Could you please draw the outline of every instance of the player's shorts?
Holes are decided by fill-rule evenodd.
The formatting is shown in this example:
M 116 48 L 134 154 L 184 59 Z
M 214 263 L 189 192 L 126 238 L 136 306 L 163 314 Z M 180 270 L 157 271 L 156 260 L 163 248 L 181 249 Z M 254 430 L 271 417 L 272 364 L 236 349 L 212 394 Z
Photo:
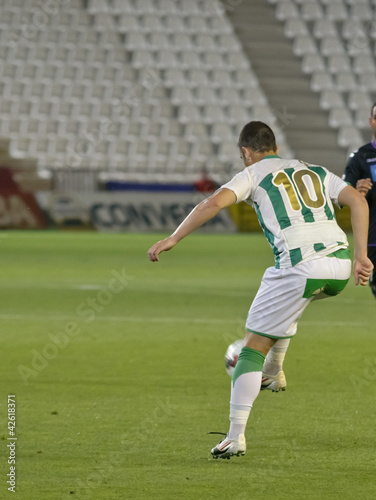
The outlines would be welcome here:
M 337 295 L 344 289 L 350 278 L 352 266 L 348 249 L 344 249 L 324 257 L 310 261 L 300 263 L 293 267 L 284 269 L 268 268 L 265 272 L 259 289 L 249 311 L 246 323 L 246 329 L 251 332 L 272 338 L 289 338 L 295 335 L 298 321 L 307 305 L 314 299 L 319 299 Z

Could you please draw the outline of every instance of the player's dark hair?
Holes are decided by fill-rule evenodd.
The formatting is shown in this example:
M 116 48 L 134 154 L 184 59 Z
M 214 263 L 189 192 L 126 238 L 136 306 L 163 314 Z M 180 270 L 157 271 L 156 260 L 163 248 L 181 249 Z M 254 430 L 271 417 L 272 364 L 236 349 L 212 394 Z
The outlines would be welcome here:
M 252 121 L 245 125 L 240 134 L 238 144 L 239 150 L 243 147 L 247 147 L 253 150 L 253 151 L 263 153 L 269 151 L 276 151 L 277 148 L 275 136 L 272 130 L 269 126 L 264 123 L 260 121 Z
M 376 102 L 374 102 L 371 109 L 371 117 L 373 117 L 373 111 L 376 106 Z

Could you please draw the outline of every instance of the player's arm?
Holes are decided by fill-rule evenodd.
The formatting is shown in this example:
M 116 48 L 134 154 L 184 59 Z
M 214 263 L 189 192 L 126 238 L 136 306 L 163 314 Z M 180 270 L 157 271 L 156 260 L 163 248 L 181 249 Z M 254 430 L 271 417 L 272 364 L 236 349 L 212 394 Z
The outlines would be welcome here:
M 160 260 L 158 257 L 161 252 L 170 250 L 182 239 L 211 219 L 217 215 L 220 210 L 233 204 L 236 202 L 236 196 L 234 192 L 227 188 L 221 188 L 208 198 L 199 203 L 189 214 L 172 234 L 172 235 L 154 244 L 148 251 L 149 260 L 153 262 Z
M 360 156 L 359 158 L 360 153 L 358 152 L 352 155 L 349 159 L 346 166 L 345 173 L 345 180 L 351 184 L 364 198 L 372 187 L 372 182 L 370 178 L 363 178 L 364 174 L 361 167 Z
M 369 210 L 367 202 L 364 197 L 355 189 L 351 186 L 347 186 L 338 194 L 338 202 L 342 205 L 346 205 L 350 207 L 351 211 L 351 218 L 354 240 L 354 263 L 353 268 L 356 285 L 360 284 L 364 286 L 367 284 L 373 268 L 373 264 L 367 256 L 367 245 L 369 221 Z

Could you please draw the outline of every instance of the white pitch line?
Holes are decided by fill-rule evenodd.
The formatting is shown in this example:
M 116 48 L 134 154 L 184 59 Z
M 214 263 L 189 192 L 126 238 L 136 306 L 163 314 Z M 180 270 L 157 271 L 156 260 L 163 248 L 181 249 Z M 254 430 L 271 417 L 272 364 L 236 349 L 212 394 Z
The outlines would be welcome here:
M 238 321 L 231 319 L 203 318 L 199 318 L 169 317 L 153 318 L 135 317 L 109 316 L 97 315 L 94 320 L 89 322 L 89 324 L 98 320 L 103 321 L 115 322 L 156 323 L 199 323 L 210 324 L 233 323 L 237 323 Z M 77 320 L 75 321 L 85 322 L 84 318 L 78 316 L 60 315 L 49 315 L 15 314 L 0 314 L 0 320 L 45 320 L 68 321 Z
M 28 289 L 30 288 L 44 290 L 55 290 L 59 291 L 74 290 L 81 290 L 85 291 L 96 290 L 103 290 L 108 288 L 108 284 L 63 284 L 65 283 L 57 284 L 13 283 L 4 285 L 4 289 Z M 252 299 L 255 294 L 255 291 L 253 294 L 248 291 L 212 288 L 208 287 L 209 288 L 200 288 L 200 294 L 203 296 L 209 295 L 213 296 L 234 297 L 249 297 Z M 172 287 L 166 284 L 164 289 L 162 286 L 163 294 L 188 294 L 197 295 L 198 291 L 197 287 Z M 143 286 L 138 286 L 132 284 L 132 286 L 124 288 L 124 292 L 129 293 L 140 293 L 145 291 L 149 293 L 160 293 L 162 287 L 158 287 L 146 284 Z
M 97 315 L 94 320 L 87 324 L 91 323 L 94 321 L 121 322 L 148 323 L 176 323 L 215 324 L 231 323 L 236 324 L 242 323 L 243 322 L 235 319 L 205 318 L 166 317 L 154 318 L 137 317 L 115 316 L 109 316 Z M 44 320 L 67 321 L 74 321 L 85 322 L 83 318 L 73 315 L 43 315 L 21 314 L 0 314 L 0 320 Z M 368 322 L 329 321 L 308 321 L 302 320 L 299 324 L 300 328 L 305 325 L 313 326 L 311 325 L 325 326 L 329 325 L 334 326 L 352 326 L 357 327 L 361 326 L 365 327 L 370 326 Z

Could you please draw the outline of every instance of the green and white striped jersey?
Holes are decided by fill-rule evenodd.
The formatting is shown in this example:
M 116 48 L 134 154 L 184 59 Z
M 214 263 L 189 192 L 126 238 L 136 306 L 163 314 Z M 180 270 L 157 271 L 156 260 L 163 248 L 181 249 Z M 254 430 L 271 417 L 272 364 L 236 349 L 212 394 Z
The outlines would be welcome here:
M 304 163 L 298 160 L 290 160 L 282 159 L 277 156 L 268 156 L 247 168 L 221 187 L 231 189 L 237 197 L 237 203 L 244 201 L 255 208 L 259 222 L 274 252 L 276 268 L 289 268 L 303 261 L 312 260 L 348 246 L 347 238 L 336 222 L 333 202 L 338 205 L 338 195 L 347 183 L 323 167 Z

